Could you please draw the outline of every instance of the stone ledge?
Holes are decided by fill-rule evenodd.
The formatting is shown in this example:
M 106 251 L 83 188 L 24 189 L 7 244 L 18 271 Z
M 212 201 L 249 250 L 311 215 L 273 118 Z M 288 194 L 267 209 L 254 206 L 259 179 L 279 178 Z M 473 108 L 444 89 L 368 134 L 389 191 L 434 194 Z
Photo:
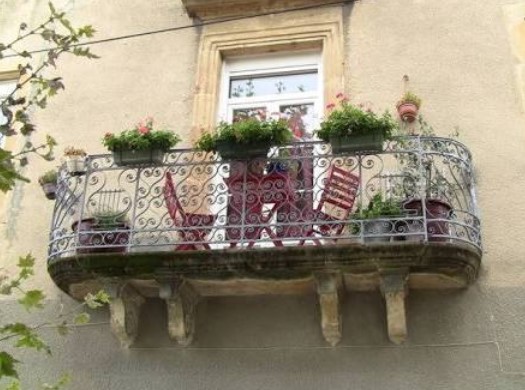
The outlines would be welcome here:
M 198 18 L 202 20 L 222 19 L 240 16 L 248 16 L 257 14 L 275 12 L 290 9 L 303 9 L 307 7 L 314 6 L 331 5 L 329 4 L 340 5 L 340 2 L 323 0 L 282 0 L 278 1 L 272 0 L 181 0 L 189 16 Z

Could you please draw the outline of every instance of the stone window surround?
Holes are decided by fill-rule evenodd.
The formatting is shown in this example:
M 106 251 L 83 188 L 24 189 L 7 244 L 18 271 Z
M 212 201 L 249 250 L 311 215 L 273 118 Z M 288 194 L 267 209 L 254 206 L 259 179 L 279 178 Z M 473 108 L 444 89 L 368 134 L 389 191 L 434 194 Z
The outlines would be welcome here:
M 219 104 L 219 97 L 221 81 L 221 73 L 224 58 L 233 56 L 317 49 L 321 52 L 323 67 L 324 91 L 324 102 L 333 101 L 337 93 L 344 89 L 344 64 L 342 7 L 332 7 L 310 11 L 298 11 L 294 16 L 294 23 L 290 23 L 290 15 L 279 15 L 262 17 L 248 23 L 236 22 L 223 23 L 204 27 L 200 41 L 193 109 L 192 134 L 195 139 L 204 131 L 211 130 L 215 127 Z

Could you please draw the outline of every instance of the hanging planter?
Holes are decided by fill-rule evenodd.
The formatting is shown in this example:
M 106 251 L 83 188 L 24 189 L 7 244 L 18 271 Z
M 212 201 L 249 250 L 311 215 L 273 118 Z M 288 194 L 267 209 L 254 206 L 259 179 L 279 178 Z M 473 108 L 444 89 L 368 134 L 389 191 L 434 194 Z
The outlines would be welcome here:
M 216 152 L 225 160 L 247 160 L 261 158 L 265 158 L 268 154 L 270 148 L 274 146 L 281 146 L 292 140 L 293 136 L 285 120 L 277 120 L 261 121 L 256 118 L 251 117 L 230 124 L 222 121 L 217 127 L 216 132 L 212 134 L 208 133 L 204 133 L 196 142 L 195 147 L 200 150 L 207 152 Z
M 42 188 L 45 195 L 47 199 L 52 200 L 56 199 L 57 181 L 57 174 L 56 170 L 50 170 L 43 175 L 39 177 L 38 181 Z
M 67 171 L 72 175 L 77 176 L 83 175 L 86 171 L 86 153 L 83 149 L 75 148 L 71 146 L 65 149 L 64 152 L 65 162 Z
M 158 149 L 147 149 L 143 150 L 125 149 L 121 149 L 117 151 L 113 151 L 113 156 L 115 164 L 119 166 L 132 165 L 147 165 L 162 164 L 164 157 L 165 151 Z
M 331 103 L 327 107 L 329 114 L 321 124 L 321 129 L 316 132 L 317 136 L 324 141 L 330 143 L 333 154 L 352 153 L 375 153 L 383 151 L 383 142 L 389 139 L 397 125 L 393 120 L 391 116 L 386 112 L 381 116 L 377 115 L 369 109 L 365 110 L 359 106 L 355 106 L 349 103 L 347 98 L 340 94 L 336 95 L 339 100 L 338 105 Z
M 359 134 L 343 136 L 338 136 L 336 135 L 330 136 L 329 141 L 333 154 L 354 153 L 360 152 L 365 153 L 377 153 L 383 151 L 383 144 L 385 140 L 384 134 L 377 130 L 374 130 L 367 134 Z
M 414 122 L 417 117 L 421 103 L 421 99 L 416 95 L 411 92 L 406 92 L 402 98 L 396 105 L 397 110 L 400 117 L 402 121 L 410 123 Z
M 181 140 L 176 134 L 168 130 L 153 130 L 153 118 L 148 118 L 143 122 L 138 123 L 133 129 L 124 131 L 119 134 L 106 133 L 103 139 L 103 143 L 113 154 L 115 164 L 120 166 L 133 165 L 149 165 L 162 164 L 165 152 L 177 144 Z

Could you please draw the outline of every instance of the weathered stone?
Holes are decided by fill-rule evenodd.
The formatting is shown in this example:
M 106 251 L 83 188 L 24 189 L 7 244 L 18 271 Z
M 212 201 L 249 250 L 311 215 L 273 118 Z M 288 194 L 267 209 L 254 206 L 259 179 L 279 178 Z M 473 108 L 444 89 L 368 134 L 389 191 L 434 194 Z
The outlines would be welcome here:
M 342 276 L 338 273 L 319 273 L 314 276 L 317 282 L 317 291 L 319 298 L 321 313 L 321 326 L 324 337 L 329 344 L 333 346 L 338 344 L 342 336 L 342 319 L 340 310 L 342 295 L 343 297 Z
M 408 294 L 407 282 L 408 278 L 408 270 L 399 270 L 388 273 L 383 273 L 381 276 L 381 290 L 385 298 L 388 333 L 389 339 L 396 344 L 400 344 L 406 340 L 407 336 L 407 328 L 405 304 L 405 299 Z

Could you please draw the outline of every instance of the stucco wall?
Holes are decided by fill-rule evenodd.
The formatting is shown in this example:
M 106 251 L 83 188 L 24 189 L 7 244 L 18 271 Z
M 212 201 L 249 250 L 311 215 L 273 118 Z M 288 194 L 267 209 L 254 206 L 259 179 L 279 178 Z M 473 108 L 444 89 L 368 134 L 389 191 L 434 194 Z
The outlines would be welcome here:
M 372 102 L 375 108 L 395 110 L 395 103 L 403 91 L 402 75 L 410 76 L 410 88 L 424 99 L 422 113 L 441 135 L 451 134 L 455 125 L 461 127 L 460 139 L 472 150 L 476 164 L 477 192 L 482 218 L 484 247 L 483 270 L 477 283 L 465 291 L 411 292 L 408 299 L 409 340 L 403 347 L 393 347 L 387 342 L 383 303 L 378 293 L 349 294 L 344 304 L 344 332 L 340 347 L 327 347 L 320 334 L 316 297 L 216 298 L 199 303 L 195 345 L 183 350 L 168 341 L 162 306 L 152 301 L 143 315 L 139 340 L 130 350 L 122 350 L 110 333 L 105 313 L 96 313 L 95 324 L 82 327 L 64 340 L 49 329 L 55 353 L 53 358 L 26 358 L 29 377 L 49 380 L 52 372 L 72 371 L 75 389 L 261 388 L 406 389 L 522 389 L 525 385 L 525 340 L 522 323 L 525 319 L 525 249 L 520 228 L 525 211 L 522 195 L 525 186 L 523 149 L 525 138 L 522 93 L 516 67 L 520 58 L 514 54 L 509 23 L 519 23 L 518 18 L 508 19 L 505 9 L 519 1 L 493 0 L 362 0 L 344 9 L 346 65 L 346 91 L 355 102 Z M 100 139 L 106 131 L 117 131 L 148 115 L 186 136 L 190 130 L 194 78 L 200 29 L 186 30 L 96 45 L 91 49 L 102 58 L 89 63 L 72 57 L 61 61 L 59 72 L 67 87 L 43 112 L 34 113 L 40 131 L 54 134 L 62 146 L 71 145 L 84 146 L 90 153 L 103 152 Z M 71 300 L 55 289 L 45 270 L 45 250 L 52 205 L 44 200 L 34 179 L 32 184 L 21 184 L 9 199 L 2 220 L 3 264 L 10 267 L 17 253 L 32 251 L 40 261 L 34 283 L 45 290 L 51 300 L 50 313 L 61 302 L 71 306 Z M 61 2 L 76 23 L 92 23 L 98 31 L 97 39 L 191 23 L 178 1 L 79 1 Z M 0 1 L 0 15 L 15 15 L 9 21 L 35 20 L 34 2 Z M 33 161 L 27 173 L 33 179 L 54 164 Z M 14 302 L 2 302 L 2 315 L 20 315 Z M 10 24 L 0 23 L 0 37 L 4 38 Z

